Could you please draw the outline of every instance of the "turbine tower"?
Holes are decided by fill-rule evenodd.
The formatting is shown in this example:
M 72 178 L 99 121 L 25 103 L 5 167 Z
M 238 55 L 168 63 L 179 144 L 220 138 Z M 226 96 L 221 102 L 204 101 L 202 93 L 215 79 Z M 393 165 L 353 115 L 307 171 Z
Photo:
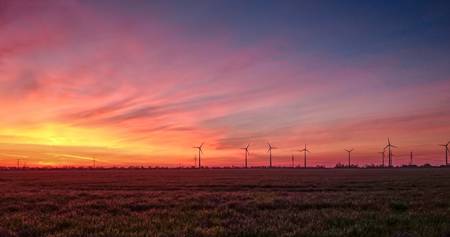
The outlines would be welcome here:
M 203 154 L 203 150 L 202 148 L 204 144 L 203 142 L 200 146 L 195 147 L 195 146 L 192 148 L 197 149 L 198 149 L 198 167 L 201 168 L 201 154 Z
M 239 149 L 245 150 L 245 168 L 248 168 L 248 161 L 249 149 L 248 151 L 250 144 L 247 144 L 247 146 L 243 148 L 241 148 Z
M 292 153 L 291 157 L 292 167 L 295 168 L 295 165 L 294 156 Z
M 269 167 L 272 168 L 272 149 L 277 149 L 277 147 L 273 147 L 270 143 L 266 143 L 268 144 L 268 148 L 267 152 L 269 152 Z
M 353 148 L 349 150 L 345 149 L 344 149 L 347 153 L 348 151 L 348 166 L 350 169 L 351 165 L 351 153 L 354 149 Z
M 391 143 L 389 137 L 388 139 L 388 143 L 385 147 L 384 149 L 388 148 L 388 155 L 389 167 L 392 167 L 392 153 L 391 148 L 398 148 L 398 147 L 392 144 Z
M 382 152 L 378 152 L 382 155 L 382 166 L 384 169 L 385 165 L 385 150 L 386 152 L 385 148 Z
M 448 159 L 449 147 L 448 147 L 450 143 L 450 141 L 448 142 L 446 143 L 448 144 L 440 144 L 440 146 L 445 147 L 445 165 L 448 166 Z
M 304 149 L 298 150 L 300 152 L 304 152 L 304 168 L 308 167 L 307 166 L 306 162 L 307 158 L 306 160 L 306 155 L 307 151 L 309 154 L 310 152 L 307 148 L 306 144 L 305 143 Z

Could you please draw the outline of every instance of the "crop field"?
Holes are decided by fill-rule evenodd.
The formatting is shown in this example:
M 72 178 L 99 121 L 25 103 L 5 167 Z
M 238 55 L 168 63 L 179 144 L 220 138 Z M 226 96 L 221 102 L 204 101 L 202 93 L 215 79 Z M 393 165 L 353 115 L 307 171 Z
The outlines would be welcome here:
M 194 236 L 400 236 L 450 236 L 450 169 L 440 168 L 422 168 L 418 169 L 207 169 L 200 170 L 190 169 L 83 170 L 0 171 L 0 236 Z

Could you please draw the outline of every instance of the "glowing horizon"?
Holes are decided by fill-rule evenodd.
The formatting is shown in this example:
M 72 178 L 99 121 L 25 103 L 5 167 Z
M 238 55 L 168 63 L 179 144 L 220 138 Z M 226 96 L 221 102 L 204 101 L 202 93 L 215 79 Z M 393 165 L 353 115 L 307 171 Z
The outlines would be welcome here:
M 312 152 L 308 161 L 310 165 L 333 166 L 337 163 L 346 163 L 346 149 L 354 148 L 352 155 L 354 165 L 380 164 L 380 154 L 389 136 L 399 148 L 394 150 L 394 165 L 408 164 L 410 151 L 414 153 L 415 163 L 439 165 L 444 163 L 444 150 L 437 145 L 450 141 L 450 50 L 449 15 L 436 3 L 418 3 L 405 10 L 405 4 L 357 3 L 350 5 L 288 1 L 257 3 L 234 1 L 214 2 L 181 2 L 138 1 L 130 4 L 119 1 L 46 1 L 32 2 L 19 0 L 0 2 L 0 166 L 15 166 L 17 159 L 26 160 L 27 166 L 88 166 L 93 156 L 103 166 L 192 166 L 196 151 L 191 148 L 205 141 L 204 165 L 209 166 L 242 166 L 244 154 L 240 148 L 250 143 L 249 166 L 267 166 L 267 141 L 280 148 L 274 151 L 274 165 L 289 165 L 293 154 L 301 164 L 303 155 L 296 151 L 307 143 Z

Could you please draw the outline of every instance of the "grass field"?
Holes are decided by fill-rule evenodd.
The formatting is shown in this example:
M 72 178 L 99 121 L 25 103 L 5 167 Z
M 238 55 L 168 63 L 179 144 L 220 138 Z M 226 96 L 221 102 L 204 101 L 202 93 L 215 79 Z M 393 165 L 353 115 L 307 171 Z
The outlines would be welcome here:
M 410 236 L 450 236 L 450 169 L 424 168 L 420 169 L 269 169 L 163 170 L 108 170 L 0 171 L 0 236 L 213 236 Z

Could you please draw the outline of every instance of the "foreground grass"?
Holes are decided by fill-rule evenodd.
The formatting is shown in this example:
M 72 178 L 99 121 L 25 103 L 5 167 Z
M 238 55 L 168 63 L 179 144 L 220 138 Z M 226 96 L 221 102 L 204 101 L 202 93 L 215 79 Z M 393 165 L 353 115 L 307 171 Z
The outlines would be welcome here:
M 275 169 L 270 170 L 256 169 L 252 170 L 124 170 L 102 171 L 6 171 L 0 172 L 0 236 L 203 236 L 377 236 L 450 236 L 450 169 L 307 170 Z

